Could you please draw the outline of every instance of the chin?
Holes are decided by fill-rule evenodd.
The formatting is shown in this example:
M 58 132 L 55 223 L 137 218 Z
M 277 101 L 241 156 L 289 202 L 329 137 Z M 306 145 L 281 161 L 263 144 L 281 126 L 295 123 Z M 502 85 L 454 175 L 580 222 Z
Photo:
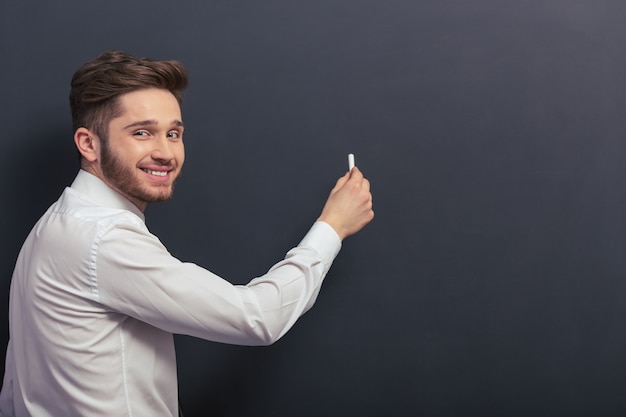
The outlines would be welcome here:
M 147 193 L 146 194 L 150 194 L 150 198 L 146 201 L 149 202 L 162 202 L 170 200 L 173 196 L 173 187 L 171 186 L 166 190 L 160 190 L 159 192 Z

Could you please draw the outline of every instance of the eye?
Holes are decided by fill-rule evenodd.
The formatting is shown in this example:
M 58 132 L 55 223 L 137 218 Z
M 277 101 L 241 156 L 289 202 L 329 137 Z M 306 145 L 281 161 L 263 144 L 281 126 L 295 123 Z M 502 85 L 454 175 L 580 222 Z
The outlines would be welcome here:
M 150 135 L 148 131 L 144 130 L 140 130 L 133 133 L 134 136 L 143 137 L 148 137 Z
M 168 131 L 167 137 L 173 139 L 178 139 L 182 137 L 181 133 L 177 131 L 170 131 L 169 133 Z

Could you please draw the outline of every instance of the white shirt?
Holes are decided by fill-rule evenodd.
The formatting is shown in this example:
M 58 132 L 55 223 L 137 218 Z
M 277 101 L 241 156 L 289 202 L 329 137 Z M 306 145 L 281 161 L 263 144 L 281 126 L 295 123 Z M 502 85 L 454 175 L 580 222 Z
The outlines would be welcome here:
M 173 332 L 219 342 L 250 345 L 266 345 L 278 340 L 315 301 L 324 278 L 341 246 L 340 238 L 328 224 L 317 221 L 298 246 L 287 253 L 286 258 L 271 268 L 268 273 L 244 286 L 233 285 L 203 268 L 174 258 L 145 225 L 143 214 L 133 204 L 93 175 L 81 170 L 75 180 L 37 223 L 22 247 L 12 278 L 10 300 L 10 339 L 7 351 L 5 376 L 0 399 L 0 416 L 70 417 L 75 416 L 176 416 L 179 412 Z

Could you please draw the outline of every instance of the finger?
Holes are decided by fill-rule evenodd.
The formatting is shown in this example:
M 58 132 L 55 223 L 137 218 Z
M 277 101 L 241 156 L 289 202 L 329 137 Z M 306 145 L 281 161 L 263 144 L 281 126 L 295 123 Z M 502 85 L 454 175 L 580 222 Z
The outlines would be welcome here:
M 341 177 L 337 180 L 335 185 L 331 192 L 332 193 L 336 192 L 338 189 L 342 188 L 349 179 L 350 177 L 350 173 L 348 172 Z
M 353 178 L 363 178 L 363 175 L 359 168 L 355 166 L 355 168 L 354 166 L 350 172 L 349 170 L 350 177 Z
M 361 185 L 362 190 L 369 192 L 371 187 L 369 179 L 363 178 Z
M 361 183 L 364 178 L 362 172 L 356 167 L 354 167 L 350 173 L 349 181 L 352 185 L 356 187 L 360 187 Z

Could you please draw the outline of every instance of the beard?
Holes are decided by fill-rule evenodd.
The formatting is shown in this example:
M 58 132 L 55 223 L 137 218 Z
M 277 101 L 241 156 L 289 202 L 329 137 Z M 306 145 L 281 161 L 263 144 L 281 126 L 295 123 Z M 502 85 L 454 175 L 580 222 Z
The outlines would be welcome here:
M 122 194 L 126 196 L 145 203 L 149 203 L 166 201 L 172 198 L 175 183 L 180 175 L 178 175 L 170 185 L 163 185 L 157 188 L 145 186 L 137 176 L 136 168 L 123 163 L 118 154 L 109 147 L 108 142 L 104 141 L 101 153 L 101 166 L 103 174 L 114 187 Z

